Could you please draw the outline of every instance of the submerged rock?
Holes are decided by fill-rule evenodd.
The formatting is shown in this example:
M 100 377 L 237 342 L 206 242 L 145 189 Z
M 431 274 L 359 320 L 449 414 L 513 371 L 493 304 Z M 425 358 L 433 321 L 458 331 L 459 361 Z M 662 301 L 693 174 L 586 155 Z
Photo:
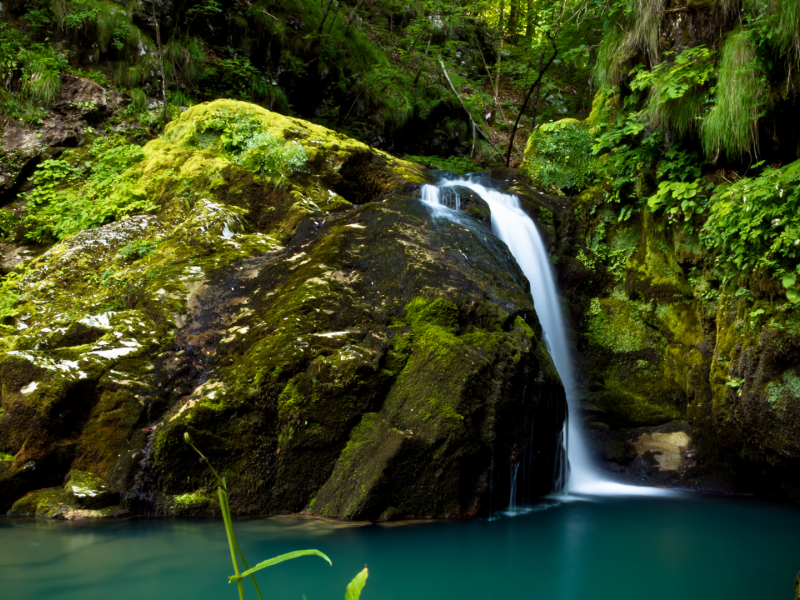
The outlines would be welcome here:
M 124 507 L 138 513 L 208 514 L 216 511 L 215 481 L 182 437 L 187 431 L 228 483 L 233 511 L 248 514 L 304 511 L 339 518 L 469 516 L 484 510 L 490 487 L 508 495 L 508 469 L 495 467 L 529 448 L 536 410 L 563 415 L 563 390 L 543 344 L 526 280 L 506 248 L 481 223 L 434 221 L 419 201 L 416 186 L 426 175 L 416 166 L 314 125 L 239 102 L 218 101 L 191 108 L 142 150 L 141 159 L 121 175 L 113 190 L 120 203 L 136 197 L 158 208 L 73 235 L 21 267 L 13 330 L 0 341 L 0 449 L 15 456 L 0 472 L 0 509 L 45 514 L 53 498 L 34 494 L 17 507 L 25 492 L 58 485 L 69 471 L 78 482 L 68 489 L 71 514 L 85 517 L 119 493 Z M 253 151 L 230 145 L 226 134 L 243 123 L 266 143 Z M 553 465 L 542 460 L 531 466 L 536 494 L 549 491 Z M 270 170 L 273 150 L 300 157 L 292 169 Z M 533 442 L 542 448 L 557 441 L 544 430 Z

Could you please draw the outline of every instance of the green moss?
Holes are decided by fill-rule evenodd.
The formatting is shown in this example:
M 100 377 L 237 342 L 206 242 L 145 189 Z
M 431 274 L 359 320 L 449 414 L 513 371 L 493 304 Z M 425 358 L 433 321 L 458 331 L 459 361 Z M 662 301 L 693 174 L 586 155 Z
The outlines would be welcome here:
M 537 339 L 534 331 L 521 317 L 517 316 L 514 322 L 515 327 L 516 327 L 523 331 L 526 336 L 532 340 Z
M 218 500 L 206 494 L 204 490 L 195 490 L 197 491 L 172 496 L 170 500 L 180 512 L 185 512 L 200 509 L 205 509 L 212 505 Z
M 691 298 L 691 289 L 686 280 L 682 269 L 676 259 L 673 246 L 668 242 L 664 234 L 659 231 L 652 214 L 645 212 L 641 222 L 642 232 L 638 249 L 628 262 L 627 267 L 625 287 L 630 296 L 640 296 L 646 299 L 661 299 L 669 301 L 675 298 Z
M 791 403 L 797 403 L 800 398 L 800 376 L 793 370 L 787 370 L 776 380 L 774 380 L 767 385 L 765 392 L 765 399 L 774 410 L 780 410 L 785 412 Z
M 608 414 L 605 418 L 618 427 L 650 425 L 655 425 L 679 418 L 681 414 L 677 407 L 663 401 L 659 402 L 651 383 L 651 379 L 647 376 L 653 371 L 640 369 L 638 375 L 646 375 L 640 379 L 628 377 L 624 373 L 610 372 L 612 376 L 605 380 L 605 386 L 602 395 L 602 405 Z
M 53 487 L 30 492 L 14 503 L 9 513 L 12 515 L 27 515 L 53 518 L 59 515 L 68 508 L 63 497 L 63 490 L 57 487 Z
M 303 403 L 304 399 L 302 395 L 299 392 L 294 382 L 289 382 L 283 389 L 278 398 L 278 406 L 281 412 L 289 414 L 293 413 L 299 410 Z
M 72 469 L 69 473 L 67 482 L 64 487 L 64 497 L 70 505 L 85 508 L 97 509 L 117 504 L 119 500 L 119 495 L 111 489 L 107 481 L 90 472 Z
M 663 342 L 659 335 L 645 324 L 641 317 L 642 311 L 649 312 L 649 306 L 641 302 L 630 301 L 623 297 L 614 296 L 603 299 L 592 299 L 587 330 L 587 338 L 591 343 L 617 353 L 629 353 L 660 346 Z
M 353 430 L 347 443 L 338 460 L 331 476 L 315 497 L 313 507 L 317 513 L 326 516 L 336 516 L 348 518 L 363 518 L 370 492 L 379 485 L 391 460 L 397 453 L 409 435 L 391 427 L 375 413 L 367 413 Z
M 420 297 L 414 299 L 406 305 L 406 316 L 414 331 L 420 331 L 429 326 L 435 326 L 443 328 L 446 331 L 451 333 L 455 332 L 457 325 L 458 311 L 457 307 L 448 301 L 440 298 L 431 301 Z

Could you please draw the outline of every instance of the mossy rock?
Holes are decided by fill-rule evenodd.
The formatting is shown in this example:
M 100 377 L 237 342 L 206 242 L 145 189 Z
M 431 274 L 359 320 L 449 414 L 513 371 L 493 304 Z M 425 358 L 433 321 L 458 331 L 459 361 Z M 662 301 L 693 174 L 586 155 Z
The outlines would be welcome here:
M 9 515 L 20 516 L 38 516 L 50 518 L 56 518 L 68 508 L 67 504 L 64 499 L 63 489 L 59 487 L 54 487 L 30 492 L 14 503 L 8 513 Z
M 697 305 L 675 302 L 668 304 L 629 299 L 618 287 L 609 297 L 592 299 L 589 314 L 583 324 L 583 349 L 593 380 L 590 402 L 602 411 L 596 417 L 614 427 L 656 425 L 681 417 L 686 404 L 707 389 L 709 384 L 703 383 L 711 358 Z
M 743 279 L 749 287 L 725 287 L 713 260 L 693 231 L 669 226 L 648 211 L 619 221 L 619 211 L 605 205 L 602 190 L 587 189 L 572 201 L 572 212 L 564 225 L 578 247 L 570 249 L 584 265 L 581 282 L 589 278 L 595 285 L 572 285 L 570 271 L 563 268 L 561 275 L 574 299 L 583 379 L 584 418 L 610 426 L 610 436 L 632 427 L 662 424 L 676 417 L 690 422 L 698 452 L 698 472 L 707 473 L 715 469 L 730 470 L 743 481 L 749 480 L 768 493 L 800 498 L 800 406 L 800 375 L 795 368 L 800 360 L 800 319 L 798 311 L 780 303 L 775 285 L 766 283 L 761 273 Z M 600 438 L 598 452 L 614 463 L 612 456 Z
M 316 202 L 324 202 L 329 188 L 350 202 L 358 204 L 372 200 L 407 183 L 423 183 L 428 180 L 424 170 L 416 164 L 396 158 L 348 137 L 313 123 L 271 112 L 256 105 L 230 100 L 218 100 L 197 105 L 182 113 L 178 119 L 167 126 L 163 138 L 179 147 L 200 150 L 214 154 L 221 154 L 224 131 L 214 127 L 232 119 L 251 119 L 259 123 L 261 129 L 281 140 L 301 145 L 309 157 L 307 168 L 292 175 L 289 179 Z M 311 190 L 321 190 L 315 194 Z
M 421 169 L 317 126 L 242 103 L 219 101 L 191 108 L 142 150 L 143 159 L 122 174 L 115 192 L 150 199 L 160 208 L 71 236 L 21 267 L 17 318 L 0 351 L 0 451 L 16 455 L 7 473 L 0 474 L 0 499 L 9 505 L 29 491 L 61 484 L 68 471 L 89 473 L 125 501 L 133 511 L 172 514 L 216 513 L 211 474 L 182 439 L 187 430 L 230 484 L 232 509 L 241 514 L 300 512 L 316 497 L 330 497 L 336 476 L 347 466 L 344 451 L 371 414 L 388 425 L 377 432 L 374 444 L 389 444 L 399 430 L 405 440 L 380 463 L 353 449 L 352 464 L 373 474 L 369 488 L 353 491 L 336 506 L 320 499 L 312 510 L 343 518 L 377 518 L 391 505 L 407 516 L 477 515 L 486 500 L 491 453 L 509 455 L 528 446 L 537 398 L 564 395 L 542 341 L 526 280 L 506 248 L 484 225 L 467 218 L 459 224 L 433 220 L 412 185 L 424 181 Z M 307 169 L 288 174 L 282 182 L 236 162 L 212 124 L 220 116 L 253 119 L 273 136 L 303 145 L 308 154 Z M 109 509 L 75 508 L 70 514 L 84 516 L 117 513 Z
M 119 503 L 119 494 L 111 489 L 107 481 L 91 473 L 72 469 L 64 486 L 64 498 L 70 504 L 76 507 L 87 509 L 96 509 L 105 508 Z
M 640 246 L 627 263 L 625 289 L 629 296 L 640 296 L 647 300 L 653 299 L 670 301 L 676 298 L 687 299 L 692 297 L 691 289 L 676 256 L 675 248 L 670 242 L 664 232 L 660 231 L 653 215 L 646 211 L 641 220 Z
M 391 505 L 407 516 L 465 516 L 479 510 L 486 489 L 481 482 L 490 461 L 492 431 L 506 444 L 526 444 L 531 431 L 523 431 L 532 416 L 519 402 L 525 384 L 529 396 L 537 386 L 557 385 L 555 371 L 539 340 L 525 280 L 500 244 L 481 225 L 434 224 L 417 198 L 397 198 L 388 203 L 369 204 L 309 231 L 309 240 L 254 266 L 248 279 L 225 279 L 234 289 L 212 286 L 199 298 L 200 308 L 194 319 L 213 329 L 215 318 L 229 323 L 204 384 L 176 402 L 166 423 L 154 433 L 152 462 L 164 499 L 192 491 L 209 482 L 209 475 L 181 438 L 187 430 L 222 473 L 228 474 L 233 510 L 249 513 L 309 511 L 338 518 L 378 518 Z M 227 304 L 243 307 L 230 316 L 214 313 L 213 307 Z M 364 485 L 340 487 L 357 472 Z M 541 373 L 538 385 L 527 376 Z M 201 337 L 200 328 L 185 334 Z M 521 319 L 527 313 L 531 327 Z

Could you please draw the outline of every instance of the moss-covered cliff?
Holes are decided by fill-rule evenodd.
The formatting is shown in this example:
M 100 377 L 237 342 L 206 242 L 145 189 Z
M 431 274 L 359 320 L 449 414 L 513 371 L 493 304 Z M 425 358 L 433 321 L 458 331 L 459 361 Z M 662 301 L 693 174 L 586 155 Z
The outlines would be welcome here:
M 633 472 L 643 469 L 664 482 L 683 477 L 685 484 L 720 489 L 738 489 L 800 498 L 800 379 L 800 307 L 787 299 L 787 291 L 764 270 L 730 271 L 731 250 L 714 246 L 713 229 L 722 209 L 718 206 L 681 222 L 646 205 L 647 196 L 610 203 L 611 185 L 603 186 L 587 188 L 554 211 L 555 227 L 551 249 L 558 256 L 557 270 L 571 309 L 582 388 L 582 416 L 595 441 L 597 454 L 616 470 L 620 463 Z M 634 462 L 641 434 L 668 423 L 677 432 L 686 423 L 693 429 L 692 443 L 697 449 L 698 468 L 671 469 L 666 481 L 656 463 Z M 522 173 L 538 183 L 531 173 L 540 154 L 533 143 Z M 536 137 L 559 136 L 564 129 L 536 133 Z M 563 145 L 556 162 L 576 148 Z M 755 178 L 748 183 L 751 193 L 763 183 Z M 773 222 L 771 235 L 780 238 L 781 231 Z M 592 123 L 570 124 L 566 127 L 590 127 Z M 758 196 L 754 194 L 753 210 L 759 210 Z M 724 194 L 725 188 L 719 185 L 715 194 Z M 755 224 L 766 217 L 752 218 Z
M 82 505 L 58 489 L 67 475 L 98 478 L 129 511 L 203 515 L 214 511 L 211 474 L 182 439 L 187 430 L 228 482 L 233 510 L 245 514 L 305 511 L 340 518 L 467 516 L 485 510 L 490 484 L 508 490 L 493 464 L 528 449 L 535 411 L 549 402 L 563 405 L 563 390 L 543 345 L 525 279 L 502 243 L 477 221 L 434 221 L 419 200 L 417 186 L 426 176 L 418 167 L 312 124 L 234 101 L 216 101 L 186 110 L 159 138 L 130 150 L 117 170 L 103 172 L 95 162 L 77 175 L 38 181 L 25 208 L 41 223 L 43 240 L 64 238 L 38 257 L 21 264 L 3 284 L 8 303 L 0 363 L 1 509 L 50 515 L 105 516 L 76 512 Z M 89 150 L 80 147 L 59 158 L 66 167 L 79 166 Z M 82 211 L 89 206 L 107 210 L 100 219 Z M 105 189 L 98 172 L 114 179 Z

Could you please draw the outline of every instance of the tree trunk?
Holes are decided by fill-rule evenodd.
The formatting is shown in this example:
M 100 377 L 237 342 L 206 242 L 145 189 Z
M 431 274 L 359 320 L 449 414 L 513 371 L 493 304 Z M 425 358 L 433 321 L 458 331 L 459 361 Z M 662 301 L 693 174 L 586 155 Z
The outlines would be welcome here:
M 422 72 L 424 68 L 425 60 L 427 56 L 430 46 L 433 34 L 431 34 L 424 54 L 421 62 L 419 70 L 414 80 L 413 87 L 417 87 Z
M 517 36 L 518 23 L 520 4 L 520 0 L 510 0 L 510 9 L 506 27 L 506 32 L 509 36 L 512 44 L 516 44 Z
M 333 0 L 329 0 L 327 8 L 322 21 L 321 22 L 318 31 L 318 35 L 322 34 L 323 28 L 323 27 L 327 19 L 333 3 Z
M 549 68 L 557 56 L 558 50 L 555 43 L 555 39 L 551 34 L 546 34 L 550 41 L 553 47 L 553 53 L 546 64 L 539 71 L 538 77 L 525 96 L 523 104 L 519 111 L 514 125 L 511 132 L 506 157 L 506 167 L 510 166 L 510 158 L 513 147 L 514 138 L 522 115 L 533 92 L 540 84 L 544 74 Z
M 330 35 L 333 27 L 335 23 L 336 19 L 341 8 L 341 4 L 337 4 L 337 7 L 330 24 L 326 35 Z
M 534 14 L 533 9 L 533 0 L 527 0 L 526 23 L 526 31 L 525 36 L 527 40 L 531 40 L 533 36 L 533 32 L 534 28 L 533 19 Z
M 532 134 L 535 128 L 535 124 L 537 115 L 537 110 L 540 92 L 540 87 L 541 83 L 540 80 L 536 87 L 532 110 L 532 118 L 531 122 L 530 133 Z M 542 71 L 545 53 L 543 51 L 540 56 L 538 71 L 540 72 Z
M 165 126 L 168 121 L 168 117 L 166 93 L 166 79 L 164 63 L 164 57 L 160 34 L 160 25 L 156 15 L 155 4 L 155 0 L 151 0 L 152 12 L 155 24 L 157 47 L 160 68 L 163 111 L 163 118 Z
M 500 12 L 497 32 L 499 40 L 498 43 L 497 59 L 496 64 L 497 71 L 495 85 L 495 100 L 499 107 L 499 91 L 500 69 L 502 56 L 503 36 L 504 0 L 500 0 Z
M 347 19 L 345 25 L 345 29 L 344 34 L 346 35 L 356 15 L 356 12 L 363 2 L 363 0 L 358 0 L 357 4 L 354 7 Z M 392 28 L 392 20 L 390 14 L 390 33 Z

